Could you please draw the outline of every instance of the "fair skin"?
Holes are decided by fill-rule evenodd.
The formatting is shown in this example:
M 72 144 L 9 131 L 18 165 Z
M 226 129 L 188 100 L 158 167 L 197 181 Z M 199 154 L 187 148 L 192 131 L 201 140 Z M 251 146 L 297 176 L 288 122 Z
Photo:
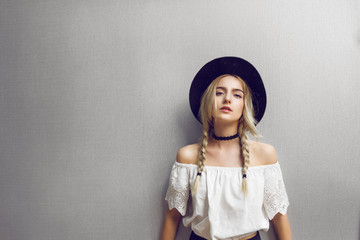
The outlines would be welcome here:
M 242 114 L 244 105 L 243 86 L 239 80 L 231 76 L 226 76 L 219 81 L 216 91 L 216 111 L 214 114 L 214 131 L 217 136 L 227 136 L 234 135 L 237 131 L 238 121 Z M 240 151 L 239 138 L 227 141 L 218 141 L 210 137 L 206 151 L 206 166 L 237 167 L 241 167 L 242 163 Z M 277 162 L 277 156 L 274 147 L 268 144 L 249 140 L 250 163 L 248 167 L 262 165 L 273 164 Z M 166 240 L 175 239 L 177 229 L 178 225 L 182 218 L 181 214 L 175 208 L 166 211 L 161 240 Z M 287 214 L 283 215 L 279 212 L 271 221 L 274 227 L 278 240 L 291 240 L 291 232 Z M 197 164 L 200 143 L 196 143 L 181 148 L 177 154 L 177 162 L 188 164 Z

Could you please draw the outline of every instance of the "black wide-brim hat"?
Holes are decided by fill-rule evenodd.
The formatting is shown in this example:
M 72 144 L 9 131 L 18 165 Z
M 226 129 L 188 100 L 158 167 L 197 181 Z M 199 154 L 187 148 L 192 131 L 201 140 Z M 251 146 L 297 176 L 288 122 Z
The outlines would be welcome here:
M 236 75 L 245 81 L 250 89 L 252 97 L 252 101 L 254 109 L 254 116 L 257 122 L 260 122 L 265 112 L 266 104 L 266 91 L 261 76 L 252 64 L 241 58 L 229 56 L 214 59 L 203 66 L 196 75 L 190 87 L 189 99 L 192 112 L 196 118 L 201 124 L 201 118 L 199 113 L 201 98 L 203 94 L 212 81 L 216 79 L 218 76 L 226 74 Z

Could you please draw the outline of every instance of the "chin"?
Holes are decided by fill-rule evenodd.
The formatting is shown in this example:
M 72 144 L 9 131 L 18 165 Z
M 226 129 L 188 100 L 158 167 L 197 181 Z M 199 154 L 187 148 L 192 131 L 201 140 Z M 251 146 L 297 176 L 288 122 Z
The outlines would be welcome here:
M 230 123 L 238 123 L 239 119 L 234 118 L 230 118 L 220 117 L 222 118 L 217 118 L 216 117 L 215 122 L 220 123 L 225 123 L 229 124 Z

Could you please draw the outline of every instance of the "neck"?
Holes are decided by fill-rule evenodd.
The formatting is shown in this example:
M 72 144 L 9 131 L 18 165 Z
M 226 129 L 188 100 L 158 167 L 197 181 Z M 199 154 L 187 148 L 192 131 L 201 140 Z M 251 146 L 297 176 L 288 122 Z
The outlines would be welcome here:
M 237 133 L 238 131 L 238 125 L 237 123 L 227 124 L 216 124 L 215 122 L 214 127 L 214 134 L 217 136 L 223 136 L 221 137 L 231 136 Z
M 236 134 L 238 130 L 238 125 L 236 124 L 214 124 L 214 128 L 213 131 L 216 136 L 221 137 L 227 137 L 232 136 Z M 209 140 L 220 147 L 223 146 L 229 146 L 235 144 L 239 144 L 239 137 L 229 140 L 218 140 L 214 139 L 211 135 L 211 140 Z
M 235 134 L 230 136 L 217 136 L 213 133 L 212 137 L 213 136 L 216 140 L 231 140 L 236 138 L 239 137 L 238 133 Z

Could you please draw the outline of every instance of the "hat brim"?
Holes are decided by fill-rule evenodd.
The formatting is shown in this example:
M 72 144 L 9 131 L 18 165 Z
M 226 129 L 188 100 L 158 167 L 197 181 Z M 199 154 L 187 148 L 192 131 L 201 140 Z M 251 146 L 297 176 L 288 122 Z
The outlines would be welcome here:
M 266 91 L 261 76 L 252 64 L 241 58 L 229 56 L 214 59 L 203 66 L 196 75 L 190 87 L 189 99 L 192 112 L 197 120 L 201 123 L 199 113 L 201 98 L 204 92 L 213 80 L 217 78 L 218 76 L 226 74 L 236 75 L 245 81 L 250 89 L 252 96 L 252 101 L 254 109 L 254 116 L 257 122 L 260 122 L 265 112 L 266 104 Z

